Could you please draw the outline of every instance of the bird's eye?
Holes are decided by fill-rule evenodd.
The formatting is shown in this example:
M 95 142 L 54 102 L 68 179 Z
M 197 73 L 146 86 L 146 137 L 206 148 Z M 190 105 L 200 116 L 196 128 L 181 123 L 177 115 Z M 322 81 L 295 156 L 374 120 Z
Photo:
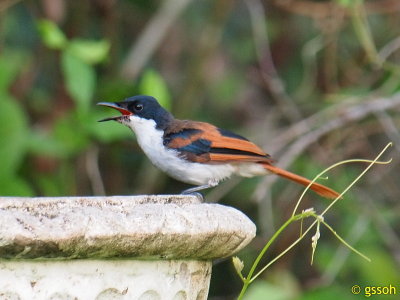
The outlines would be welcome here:
M 139 111 L 143 110 L 143 104 L 138 103 L 137 102 L 134 106 L 135 111 Z

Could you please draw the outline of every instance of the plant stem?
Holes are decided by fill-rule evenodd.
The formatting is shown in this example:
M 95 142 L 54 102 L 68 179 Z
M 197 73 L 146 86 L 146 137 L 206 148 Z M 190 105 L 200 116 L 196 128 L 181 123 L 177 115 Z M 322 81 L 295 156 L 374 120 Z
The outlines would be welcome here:
M 302 213 L 291 217 L 277 230 L 268 242 L 264 247 L 257 257 L 250 270 L 247 276 L 245 278 L 244 276 L 243 284 L 244 282 L 243 287 L 238 297 L 239 300 L 243 298 L 243 296 L 247 289 L 249 285 L 258 275 L 253 278 L 252 277 L 253 273 L 254 275 L 255 270 L 265 253 L 271 245 L 277 238 L 283 230 L 287 228 L 292 222 L 302 219 L 307 216 L 310 214 L 308 214 Z
M 370 261 L 370 259 L 358 251 L 341 238 L 322 218 L 330 209 L 355 183 L 359 181 L 362 176 L 375 164 L 387 164 L 391 162 L 391 159 L 387 161 L 377 161 L 389 147 L 393 145 L 390 141 L 374 160 L 356 159 L 343 161 L 335 164 L 326 169 L 315 177 L 314 179 L 302 194 L 294 210 L 292 215 L 274 234 L 260 252 L 253 264 L 247 276 L 244 277 L 239 274 L 243 282 L 243 286 L 238 298 L 240 300 L 242 299 L 249 285 L 263 272 L 271 265 L 301 241 L 304 237 L 317 223 L 321 222 L 344 244 L 350 249 L 365 259 Z M 367 162 L 369 164 L 361 174 L 353 180 L 341 194 L 333 201 L 327 207 L 321 214 L 317 215 L 313 209 L 307 210 L 295 215 L 295 213 L 305 192 L 313 182 L 323 174 L 331 169 L 343 164 L 352 163 L 354 162 Z M 290 246 L 273 259 L 266 265 L 253 277 L 254 272 L 262 258 L 271 245 L 284 230 L 292 223 L 308 217 L 315 217 L 314 221 L 305 231 L 301 231 L 300 237 L 293 242 Z M 315 249 L 313 251 L 314 254 Z
M 321 221 L 321 223 L 327 227 L 335 236 L 335 237 L 339 239 L 339 241 L 345 245 L 348 248 L 352 251 L 354 252 L 369 262 L 371 262 L 371 259 L 353 247 L 348 243 L 340 236 L 337 233 L 331 226 L 324 221 Z
M 356 3 L 352 5 L 352 18 L 354 29 L 359 40 L 361 44 L 365 51 L 369 61 L 376 66 L 381 67 L 382 65 L 382 61 L 380 58 L 375 46 L 365 13 L 363 3 Z

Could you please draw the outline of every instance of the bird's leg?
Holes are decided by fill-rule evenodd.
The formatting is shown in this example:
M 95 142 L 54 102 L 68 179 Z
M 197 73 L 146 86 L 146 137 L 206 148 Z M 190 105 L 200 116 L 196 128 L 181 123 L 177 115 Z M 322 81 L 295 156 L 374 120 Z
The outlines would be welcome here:
M 182 194 L 190 194 L 202 190 L 213 187 L 217 186 L 219 182 L 217 180 L 211 179 L 211 181 L 210 179 L 206 185 L 197 186 L 192 188 L 190 188 L 185 190 L 180 193 Z
M 219 182 L 216 180 L 209 180 L 209 182 L 205 185 L 198 186 L 191 188 L 185 190 L 180 193 L 185 195 L 189 194 L 192 194 L 196 196 L 202 202 L 204 202 L 204 200 L 203 196 L 199 191 L 209 188 L 217 186 Z

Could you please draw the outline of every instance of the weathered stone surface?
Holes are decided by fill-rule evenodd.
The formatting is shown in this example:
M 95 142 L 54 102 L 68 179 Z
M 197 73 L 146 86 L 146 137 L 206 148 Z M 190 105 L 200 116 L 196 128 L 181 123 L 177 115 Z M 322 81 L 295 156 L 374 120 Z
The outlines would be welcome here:
M 177 260 L 160 260 L 156 261 L 140 260 L 77 260 L 61 261 L 51 260 L 42 261 L 34 260 L 17 260 L 0 261 L 0 299 L 39 300 L 47 299 L 58 300 L 108 300 L 113 299 L 162 300 L 207 300 L 211 270 L 211 261 Z
M 160 196 L 131 196 L 34 198 L 0 197 L 0 258 L 16 259 L 37 258 L 94 258 L 187 259 L 207 260 L 229 256 L 241 249 L 255 236 L 256 226 L 241 212 L 233 208 L 216 204 L 199 203 L 196 197 L 184 195 L 164 195 Z

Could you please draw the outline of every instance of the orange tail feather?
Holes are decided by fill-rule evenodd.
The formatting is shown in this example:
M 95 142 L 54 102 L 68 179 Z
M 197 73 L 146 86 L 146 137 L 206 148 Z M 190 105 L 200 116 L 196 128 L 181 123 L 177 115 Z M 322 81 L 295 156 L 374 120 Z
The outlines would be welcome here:
M 269 164 L 263 164 L 264 168 L 273 173 L 298 183 L 305 186 L 308 186 L 311 181 L 311 180 L 280 168 Z M 340 195 L 337 192 L 321 184 L 314 182 L 310 187 L 311 190 L 324 197 L 332 199 L 336 198 Z

